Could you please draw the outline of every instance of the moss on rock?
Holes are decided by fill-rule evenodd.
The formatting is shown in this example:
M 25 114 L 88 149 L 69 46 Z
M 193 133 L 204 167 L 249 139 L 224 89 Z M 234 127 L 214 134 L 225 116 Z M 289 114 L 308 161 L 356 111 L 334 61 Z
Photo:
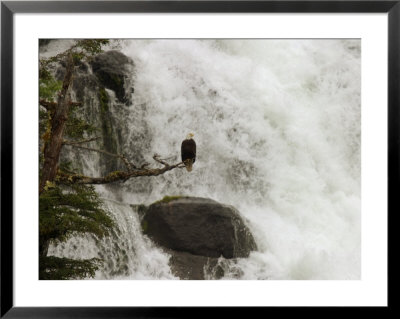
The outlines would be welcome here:
M 109 97 L 107 92 L 104 87 L 100 87 L 98 96 L 100 105 L 100 115 L 102 134 L 103 140 L 104 150 L 111 153 L 116 154 L 118 153 L 117 145 L 118 145 L 116 137 L 114 131 L 110 112 L 109 103 Z M 106 167 L 108 171 L 115 171 L 119 168 L 117 159 L 108 159 L 103 161 L 103 162 Z
M 155 202 L 152 204 L 167 203 L 168 203 L 175 200 L 182 198 L 184 196 L 164 196 L 162 199 Z
M 94 73 L 97 77 L 102 86 L 109 89 L 114 91 L 118 100 L 123 103 L 127 103 L 129 99 L 129 92 L 126 92 L 125 87 L 125 83 L 128 76 L 127 65 L 133 65 L 133 62 L 126 56 L 121 52 L 112 50 L 103 53 L 95 57 L 91 62 L 92 68 Z

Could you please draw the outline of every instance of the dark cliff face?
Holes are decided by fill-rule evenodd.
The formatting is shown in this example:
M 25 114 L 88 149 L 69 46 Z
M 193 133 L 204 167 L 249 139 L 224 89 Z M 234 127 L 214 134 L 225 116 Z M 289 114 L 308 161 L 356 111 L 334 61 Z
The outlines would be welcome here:
M 113 50 L 101 53 L 96 56 L 88 63 L 80 61 L 75 61 L 75 69 L 71 91 L 75 101 L 83 104 L 79 111 L 81 119 L 100 129 L 94 135 L 101 137 L 92 146 L 113 154 L 128 153 L 132 148 L 130 146 L 127 153 L 125 136 L 123 131 L 125 128 L 123 121 L 126 117 L 126 111 L 123 107 L 132 107 L 133 81 L 135 69 L 133 61 L 122 53 L 118 51 Z M 116 158 L 105 155 L 101 155 L 99 161 L 100 169 L 102 173 L 106 173 L 124 168 L 123 164 Z M 59 82 L 63 80 L 65 73 L 65 65 L 61 62 L 55 71 L 55 75 Z M 78 154 L 78 156 L 72 155 L 76 163 L 85 163 L 85 159 Z M 132 160 L 136 162 L 144 161 L 142 156 L 135 156 Z M 71 156 L 66 149 L 63 151 L 64 156 Z M 141 152 L 131 152 L 136 154 Z
M 130 96 L 134 88 L 128 89 L 131 76 L 131 70 L 134 65 L 132 60 L 119 51 L 111 50 L 98 55 L 91 61 L 92 70 L 99 80 L 100 84 L 105 88 L 109 89 L 115 92 L 117 99 L 122 103 L 129 105 L 131 101 Z
M 145 119 L 147 115 L 147 103 L 135 103 L 133 98 L 136 75 L 135 62 L 120 51 L 112 50 L 103 52 L 93 57 L 90 62 L 75 61 L 75 68 L 71 90 L 72 99 L 82 105 L 75 112 L 78 118 L 96 128 L 92 135 L 99 138 L 85 146 L 102 150 L 114 154 L 123 154 L 133 163 L 139 167 L 148 162 L 149 152 L 153 136 Z M 120 159 L 105 154 L 66 147 L 62 149 L 61 155 L 63 162 L 72 162 L 79 171 L 90 176 L 103 176 L 111 172 L 125 169 L 124 163 Z M 105 187 L 119 198 L 121 189 L 127 192 L 146 192 L 151 191 L 151 184 L 146 180 L 137 180 L 117 185 L 111 184 Z M 65 73 L 65 65 L 62 61 L 51 69 L 55 78 L 59 81 L 63 80 Z M 44 52 L 47 46 L 42 46 Z
M 172 256 L 170 263 L 177 274 L 186 279 L 204 279 L 204 266 L 215 266 L 219 257 L 227 259 L 248 257 L 251 251 L 257 249 L 253 236 L 236 209 L 219 203 L 211 199 L 190 197 L 183 197 L 166 202 L 160 202 L 150 205 L 143 216 L 142 225 L 144 233 L 160 246 L 165 247 Z
M 44 47 L 49 44 L 52 40 L 53 39 L 39 39 L 39 48 Z

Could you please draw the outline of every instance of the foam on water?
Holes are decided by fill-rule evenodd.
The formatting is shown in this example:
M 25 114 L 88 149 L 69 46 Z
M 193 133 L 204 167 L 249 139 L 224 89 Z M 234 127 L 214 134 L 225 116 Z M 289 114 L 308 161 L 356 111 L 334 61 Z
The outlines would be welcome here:
M 154 152 L 180 162 L 180 143 L 189 132 L 193 132 L 197 147 L 197 156 L 192 173 L 176 169 L 161 176 L 136 178 L 127 182 L 119 189 L 101 188 L 102 196 L 126 203 L 148 204 L 166 195 L 185 195 L 207 197 L 235 206 L 247 220 L 260 250 L 252 253 L 249 258 L 236 261 L 221 261 L 226 272 L 224 279 L 359 279 L 361 251 L 360 148 L 360 42 L 355 40 L 134 40 L 122 42 L 122 52 L 132 58 L 135 64 L 133 104 L 129 106 L 121 106 L 113 111 L 123 129 L 125 149 L 141 153 L 149 163 Z M 130 278 L 172 278 L 167 268 L 168 256 L 153 247 L 156 258 L 138 251 L 151 244 L 141 235 L 138 224 L 126 231 L 132 238 L 132 252 L 154 271 L 141 271 L 139 264 L 132 265 Z M 124 211 L 123 205 L 110 204 L 119 212 Z M 143 139 L 137 138 L 140 131 L 147 131 Z
M 88 236 L 79 236 L 70 238 L 67 242 L 56 245 L 49 246 L 49 255 L 62 256 L 75 259 L 102 258 L 104 260 L 104 264 L 98 272 L 97 270 L 95 279 L 178 279 L 172 274 L 168 264 L 169 256 L 156 247 L 147 237 L 142 236 L 139 218 L 135 211 L 130 206 L 107 200 L 106 205 L 107 209 L 111 212 L 118 224 L 119 230 L 111 235 L 100 240 L 96 240 Z

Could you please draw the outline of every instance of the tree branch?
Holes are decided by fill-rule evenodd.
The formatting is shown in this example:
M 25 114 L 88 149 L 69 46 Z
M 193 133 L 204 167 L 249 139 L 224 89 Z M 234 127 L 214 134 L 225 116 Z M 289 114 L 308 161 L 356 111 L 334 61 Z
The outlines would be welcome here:
M 47 101 L 43 99 L 40 99 L 39 102 L 41 106 L 45 107 L 47 111 L 54 111 L 56 109 L 57 105 L 57 103 L 55 102 Z M 75 102 L 69 101 L 69 106 L 82 106 L 82 103 L 80 102 Z
M 157 154 L 156 153 L 153 157 L 154 160 L 159 163 L 165 165 L 163 166 L 168 166 L 170 165 L 159 157 L 161 156 Z
M 57 181 L 66 183 L 89 184 L 107 184 L 120 181 L 124 182 L 131 178 L 143 176 L 157 176 L 163 174 L 168 171 L 172 170 L 176 168 L 181 168 L 185 167 L 184 162 L 180 162 L 172 165 L 168 164 L 165 160 L 160 159 L 160 157 L 157 153 L 153 156 L 153 160 L 165 166 L 162 168 L 145 168 L 150 164 L 146 163 L 140 168 L 138 168 L 129 162 L 124 155 L 117 154 L 113 154 L 106 151 L 96 149 L 82 146 L 78 145 L 71 145 L 82 149 L 99 152 L 107 155 L 119 158 L 123 160 L 128 170 L 126 171 L 114 171 L 103 177 L 90 177 L 78 174 L 70 174 L 64 171 L 58 171 Z M 133 165 L 134 169 L 131 169 Z
M 45 99 L 40 99 L 39 101 L 40 105 L 46 108 L 48 112 L 49 111 L 54 111 L 57 105 L 57 103 L 44 100 Z
M 68 183 L 87 184 L 107 184 L 119 181 L 123 182 L 131 178 L 143 176 L 157 176 L 163 174 L 168 171 L 172 170 L 176 168 L 182 168 L 186 166 L 182 162 L 172 165 L 166 165 L 162 168 L 148 169 L 139 169 L 132 171 L 115 171 L 103 177 L 90 177 L 82 175 L 76 174 L 68 174 L 64 172 L 59 172 L 57 180 L 60 182 Z
M 76 145 L 79 143 L 63 143 L 66 145 L 73 146 L 73 147 L 82 149 L 96 152 L 104 154 L 108 156 L 109 156 L 121 159 L 124 163 L 128 170 L 128 172 L 130 172 L 137 168 L 134 164 L 130 163 L 126 157 L 122 154 L 116 154 L 112 153 L 99 149 L 97 149 L 80 145 Z
M 89 139 L 77 141 L 71 141 L 65 140 L 63 141 L 63 145 L 69 145 L 73 146 L 77 144 L 81 144 L 91 142 L 96 140 L 100 138 L 101 137 L 94 137 Z

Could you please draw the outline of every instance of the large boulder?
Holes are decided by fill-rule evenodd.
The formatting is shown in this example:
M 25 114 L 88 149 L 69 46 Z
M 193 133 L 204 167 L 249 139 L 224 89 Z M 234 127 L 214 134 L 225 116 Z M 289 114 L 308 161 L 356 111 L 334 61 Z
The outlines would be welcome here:
M 257 249 L 253 236 L 238 212 L 234 207 L 221 204 L 211 199 L 191 197 L 180 197 L 178 198 L 168 198 L 150 205 L 144 214 L 142 221 L 142 226 L 144 233 L 148 235 L 154 242 L 166 248 L 179 252 L 184 252 L 199 256 L 217 258 L 221 257 L 228 258 L 248 257 L 251 251 Z
M 130 100 L 130 94 L 134 92 L 127 92 L 127 88 L 132 86 L 128 85 L 131 76 L 133 65 L 133 61 L 121 52 L 114 50 L 110 50 L 95 56 L 91 63 L 92 69 L 102 85 L 106 88 L 114 91 L 119 101 L 124 103 L 129 104 Z
M 224 276 L 224 271 L 218 264 L 218 258 L 207 257 L 203 256 L 195 255 L 185 252 L 180 252 L 163 248 L 170 256 L 169 265 L 173 274 L 181 279 L 192 280 L 203 280 L 207 278 L 214 279 L 219 279 Z

